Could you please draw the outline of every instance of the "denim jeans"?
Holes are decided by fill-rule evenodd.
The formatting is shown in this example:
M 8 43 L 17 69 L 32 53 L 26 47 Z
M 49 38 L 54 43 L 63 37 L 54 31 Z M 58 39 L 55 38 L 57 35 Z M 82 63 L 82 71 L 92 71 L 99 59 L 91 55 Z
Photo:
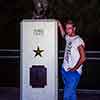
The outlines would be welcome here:
M 80 78 L 80 74 L 76 71 L 73 72 L 69 71 L 68 72 L 64 70 L 63 66 L 61 70 L 62 76 L 62 77 L 64 84 L 64 100 L 77 100 L 76 89 L 77 91 L 77 86 L 79 82 Z

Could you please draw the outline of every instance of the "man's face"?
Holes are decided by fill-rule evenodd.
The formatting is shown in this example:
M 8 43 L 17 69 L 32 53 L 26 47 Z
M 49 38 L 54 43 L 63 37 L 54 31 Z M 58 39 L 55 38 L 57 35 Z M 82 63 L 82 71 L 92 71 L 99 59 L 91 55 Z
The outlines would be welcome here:
M 65 30 L 67 34 L 71 36 L 71 34 L 72 36 L 74 32 L 75 34 L 75 27 L 73 27 L 73 24 L 66 24 L 66 29 Z

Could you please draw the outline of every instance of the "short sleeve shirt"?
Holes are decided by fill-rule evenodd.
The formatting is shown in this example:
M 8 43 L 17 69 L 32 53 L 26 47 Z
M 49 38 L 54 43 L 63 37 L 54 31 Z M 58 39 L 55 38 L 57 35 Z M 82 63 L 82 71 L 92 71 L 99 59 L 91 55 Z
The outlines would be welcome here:
M 79 46 L 81 45 L 85 46 L 85 44 L 83 40 L 80 36 L 76 35 L 72 37 L 71 37 L 67 35 L 66 34 L 65 39 L 66 43 L 64 57 L 63 65 L 65 70 L 68 71 L 67 69 L 70 67 L 72 68 L 75 67 L 75 66 L 79 60 L 80 56 L 78 49 Z M 80 73 L 81 73 L 81 69 L 82 69 L 80 65 L 79 69 L 76 70 Z

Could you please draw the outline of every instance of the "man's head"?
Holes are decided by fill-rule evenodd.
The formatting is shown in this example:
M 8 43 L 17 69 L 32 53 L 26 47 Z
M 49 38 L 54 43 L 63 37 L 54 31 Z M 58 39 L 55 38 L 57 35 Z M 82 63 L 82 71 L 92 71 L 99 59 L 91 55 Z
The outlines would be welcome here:
M 66 24 L 65 25 L 65 30 L 66 32 L 69 36 L 73 36 L 77 33 L 75 33 L 76 27 L 74 23 L 73 24 L 72 20 L 68 20 Z

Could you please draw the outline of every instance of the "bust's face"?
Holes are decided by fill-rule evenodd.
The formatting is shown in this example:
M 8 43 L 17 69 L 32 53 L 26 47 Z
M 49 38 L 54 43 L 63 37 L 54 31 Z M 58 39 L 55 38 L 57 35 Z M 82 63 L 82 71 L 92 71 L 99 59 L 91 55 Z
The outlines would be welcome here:
M 41 2 L 38 0 L 33 0 L 33 4 L 35 11 L 35 12 L 37 15 L 41 15 L 42 10 L 43 12 L 42 2 Z
M 36 6 L 36 11 L 39 16 L 43 10 L 42 5 L 39 1 Z

